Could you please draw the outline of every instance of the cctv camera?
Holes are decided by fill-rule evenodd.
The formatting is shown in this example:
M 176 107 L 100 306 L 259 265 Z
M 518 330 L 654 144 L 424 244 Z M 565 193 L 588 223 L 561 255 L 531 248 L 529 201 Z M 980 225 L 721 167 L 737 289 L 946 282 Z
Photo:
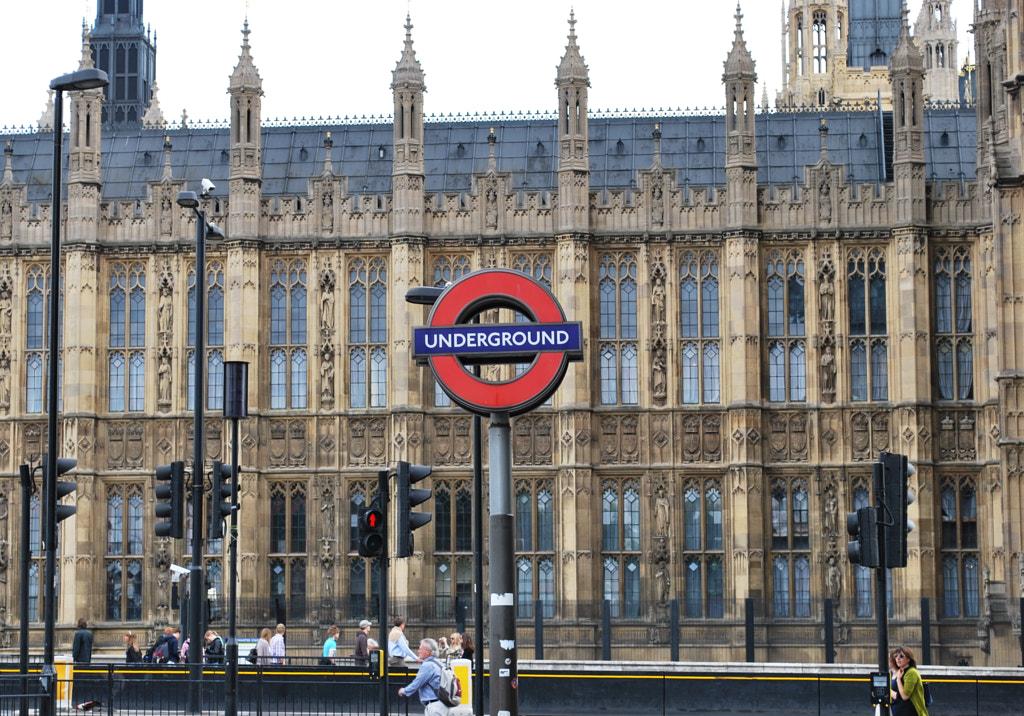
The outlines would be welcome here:
M 170 567 L 171 571 L 176 574 L 189 574 L 189 569 L 176 564 L 172 563 Z
M 207 196 L 216 188 L 213 182 L 207 178 L 203 178 L 201 181 L 202 189 L 202 194 L 205 198 Z

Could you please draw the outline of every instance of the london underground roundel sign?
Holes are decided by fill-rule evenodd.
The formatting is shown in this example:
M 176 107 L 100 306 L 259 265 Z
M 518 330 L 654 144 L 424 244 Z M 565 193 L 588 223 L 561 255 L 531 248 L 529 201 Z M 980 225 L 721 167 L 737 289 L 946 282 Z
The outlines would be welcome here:
M 449 286 L 440 294 L 430 313 L 427 326 L 414 328 L 414 356 L 418 362 L 429 364 L 437 381 L 453 401 L 471 412 L 485 416 L 498 411 L 518 416 L 540 405 L 554 393 L 564 376 L 570 361 L 582 360 L 582 328 L 580 322 L 567 322 L 560 305 L 548 289 L 525 273 L 504 269 L 488 269 L 466 275 Z M 487 363 L 530 363 L 523 373 L 504 381 L 488 381 L 474 374 L 467 366 Z M 497 308 L 511 309 L 527 317 L 529 322 L 498 324 L 470 323 L 481 312 Z

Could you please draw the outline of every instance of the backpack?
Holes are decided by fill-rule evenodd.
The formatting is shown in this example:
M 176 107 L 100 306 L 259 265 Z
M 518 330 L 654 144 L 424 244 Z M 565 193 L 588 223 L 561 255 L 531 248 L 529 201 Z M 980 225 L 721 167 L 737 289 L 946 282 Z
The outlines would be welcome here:
M 252 664 L 256 664 L 258 655 L 257 647 L 252 647 L 249 653 L 247 658 L 248 662 Z
M 437 693 L 439 700 L 448 707 L 452 707 L 460 705 L 462 701 L 462 687 L 459 679 L 450 666 L 441 664 L 437 662 L 441 670 L 440 684 Z
M 164 641 L 155 646 L 152 656 L 152 661 L 155 663 L 166 663 L 169 659 L 170 656 L 168 642 Z

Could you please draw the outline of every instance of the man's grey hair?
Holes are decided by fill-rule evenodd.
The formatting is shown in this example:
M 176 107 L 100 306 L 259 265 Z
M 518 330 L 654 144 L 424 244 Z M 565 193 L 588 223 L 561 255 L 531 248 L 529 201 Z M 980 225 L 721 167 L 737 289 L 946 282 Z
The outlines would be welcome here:
M 430 652 L 430 656 L 437 656 L 439 649 L 437 641 L 432 638 L 425 638 L 420 641 L 421 646 L 425 645 Z

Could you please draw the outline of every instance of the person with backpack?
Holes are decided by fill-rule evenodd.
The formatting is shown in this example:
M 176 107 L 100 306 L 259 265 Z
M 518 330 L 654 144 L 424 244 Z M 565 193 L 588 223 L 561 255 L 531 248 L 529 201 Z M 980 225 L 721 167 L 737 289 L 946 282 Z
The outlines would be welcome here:
M 924 687 L 913 653 L 907 646 L 900 646 L 893 655 L 897 670 L 895 674 L 900 699 L 896 716 L 928 716 Z
M 410 684 L 398 690 L 398 696 L 403 697 L 408 697 L 419 692 L 420 700 L 424 707 L 424 716 L 447 716 L 450 707 L 443 703 L 439 697 L 443 669 L 443 665 L 438 658 L 439 648 L 437 642 L 430 638 L 424 638 L 419 644 L 418 655 L 421 665 L 416 676 Z

